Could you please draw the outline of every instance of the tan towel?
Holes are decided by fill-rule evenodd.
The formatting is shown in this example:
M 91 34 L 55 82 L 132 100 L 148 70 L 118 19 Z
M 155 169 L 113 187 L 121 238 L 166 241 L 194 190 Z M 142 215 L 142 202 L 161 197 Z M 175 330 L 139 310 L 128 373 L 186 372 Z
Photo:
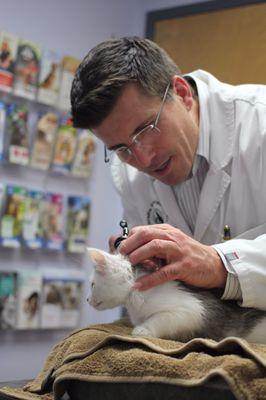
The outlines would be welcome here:
M 212 340 L 198 338 L 184 344 L 180 342 L 153 338 L 137 338 L 131 336 L 131 327 L 125 319 L 110 324 L 94 325 L 75 331 L 54 347 L 47 359 L 43 369 L 37 377 L 23 388 L 17 389 L 4 387 L 0 389 L 2 393 L 24 400 L 47 400 L 58 399 L 64 394 L 69 380 L 93 382 L 155 382 L 191 386 L 199 385 L 217 376 L 224 379 L 237 399 L 241 400 L 266 399 L 266 345 L 251 344 L 242 339 L 230 337 L 218 342 Z

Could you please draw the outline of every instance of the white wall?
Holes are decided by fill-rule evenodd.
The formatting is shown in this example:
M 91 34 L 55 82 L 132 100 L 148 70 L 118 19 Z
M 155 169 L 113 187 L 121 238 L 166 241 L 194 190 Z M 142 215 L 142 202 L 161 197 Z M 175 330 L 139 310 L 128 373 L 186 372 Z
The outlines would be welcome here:
M 31 39 L 52 49 L 58 50 L 79 57 L 83 57 L 92 46 L 112 35 L 116 36 L 138 34 L 142 32 L 142 24 L 139 24 L 138 13 L 140 0 L 131 1 L 126 0 L 31 0 L 0 0 L 1 11 L 0 16 L 0 26 L 1 28 L 23 37 Z

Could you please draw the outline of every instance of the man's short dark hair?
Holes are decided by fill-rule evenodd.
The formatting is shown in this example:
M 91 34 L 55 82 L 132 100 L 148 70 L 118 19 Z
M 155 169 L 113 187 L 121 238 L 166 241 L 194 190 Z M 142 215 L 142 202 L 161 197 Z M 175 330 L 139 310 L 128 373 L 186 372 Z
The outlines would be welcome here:
M 156 44 L 150 40 L 136 37 L 124 37 L 117 39 L 110 39 L 99 44 L 90 51 L 81 63 L 77 71 L 72 85 L 71 96 L 72 115 L 74 126 L 82 128 L 93 128 L 101 124 L 104 119 L 108 116 L 115 104 L 126 84 L 131 82 L 135 82 L 143 93 L 150 96 L 157 96 L 162 98 L 167 85 L 174 75 L 180 74 L 179 68 L 164 50 Z

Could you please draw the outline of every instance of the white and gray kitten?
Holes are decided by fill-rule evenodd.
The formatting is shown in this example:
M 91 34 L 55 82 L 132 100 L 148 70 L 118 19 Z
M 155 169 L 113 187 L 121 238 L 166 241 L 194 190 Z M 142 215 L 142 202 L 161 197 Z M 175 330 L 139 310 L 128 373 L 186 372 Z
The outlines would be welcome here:
M 125 306 L 134 327 L 132 334 L 136 336 L 147 336 L 186 341 L 196 337 L 204 337 L 219 340 L 228 336 L 242 337 L 251 342 L 266 343 L 266 311 L 239 307 L 235 301 L 223 301 L 210 291 L 198 289 L 192 289 L 177 281 L 171 281 L 144 291 L 131 290 L 137 277 L 144 274 L 143 269 L 133 268 L 128 259 L 120 254 L 110 254 L 98 249 L 89 248 L 88 253 L 95 264 L 93 272 L 90 278 L 91 290 L 88 299 L 89 304 L 99 310 L 109 309 L 119 306 Z

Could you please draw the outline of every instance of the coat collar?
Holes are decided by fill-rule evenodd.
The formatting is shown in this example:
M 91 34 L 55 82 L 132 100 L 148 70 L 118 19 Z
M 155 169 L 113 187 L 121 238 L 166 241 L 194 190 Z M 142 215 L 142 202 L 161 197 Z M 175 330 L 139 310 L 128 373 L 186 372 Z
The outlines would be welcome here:
M 234 138 L 234 122 L 235 108 L 233 100 L 233 86 L 220 82 L 210 74 L 202 70 L 198 70 L 188 75 L 194 79 L 197 86 L 199 100 L 200 114 L 200 136 L 204 136 L 204 142 L 208 141 L 210 143 L 204 145 L 205 151 L 204 157 L 209 161 L 210 165 L 214 164 L 219 169 L 225 168 L 229 163 L 231 161 Z M 206 149 L 210 149 L 208 154 Z

